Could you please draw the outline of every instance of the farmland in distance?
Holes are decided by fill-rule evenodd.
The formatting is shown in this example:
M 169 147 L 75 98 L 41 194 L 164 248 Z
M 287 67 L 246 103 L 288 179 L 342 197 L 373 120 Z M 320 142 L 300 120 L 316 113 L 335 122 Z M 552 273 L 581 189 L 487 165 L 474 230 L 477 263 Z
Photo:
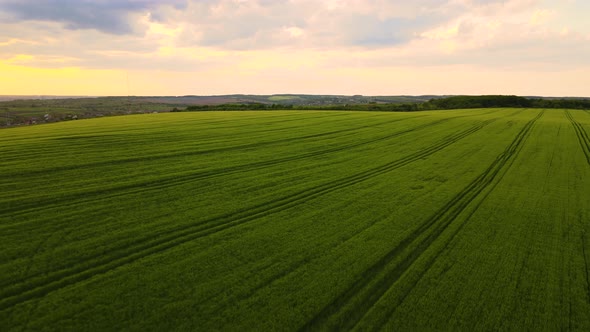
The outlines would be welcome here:
M 590 330 L 590 112 L 581 110 L 505 109 L 473 109 L 406 113 L 301 111 L 169 113 L 114 117 L 0 130 L 0 326 L 7 331 L 51 330 L 363 330 Z

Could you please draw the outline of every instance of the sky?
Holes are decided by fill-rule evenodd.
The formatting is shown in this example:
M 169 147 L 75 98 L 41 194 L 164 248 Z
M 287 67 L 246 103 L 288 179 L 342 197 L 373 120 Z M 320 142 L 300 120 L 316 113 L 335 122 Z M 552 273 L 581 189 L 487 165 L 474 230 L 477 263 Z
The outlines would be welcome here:
M 590 96 L 590 0 L 345 0 L 187 0 L 0 0 L 0 95 L 195 95 L 300 93 L 353 95 L 504 94 L 547 96 Z

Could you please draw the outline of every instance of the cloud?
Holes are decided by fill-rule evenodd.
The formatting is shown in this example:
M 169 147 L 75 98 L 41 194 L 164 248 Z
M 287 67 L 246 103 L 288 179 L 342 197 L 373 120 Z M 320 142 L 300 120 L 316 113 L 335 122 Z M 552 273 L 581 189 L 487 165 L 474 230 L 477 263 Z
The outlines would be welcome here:
M 274 47 L 313 48 L 354 47 L 387 47 L 409 43 L 418 36 L 465 13 L 491 15 L 510 14 L 531 6 L 535 0 L 418 0 L 410 2 L 379 0 L 337 0 L 323 1 L 301 0 L 233 0 L 167 1 L 164 7 L 154 0 L 119 1 L 113 0 L 94 1 L 82 0 L 0 0 L 0 11 L 9 16 L 16 23 L 20 21 L 57 22 L 67 30 L 94 30 L 109 34 L 124 35 L 133 33 L 139 35 L 154 32 L 157 23 L 161 31 L 174 31 L 171 41 L 181 47 L 200 46 L 239 50 L 269 49 Z M 293 38 L 293 31 L 298 31 L 297 38 Z M 298 29 L 285 33 L 288 28 Z
M 539 0 L 427 0 L 405 1 L 373 0 L 215 0 L 167 1 L 132 1 L 0 0 L 0 58 L 7 66 L 45 69 L 34 73 L 58 73 L 60 68 L 78 68 L 82 70 L 107 70 L 140 72 L 145 79 L 151 73 L 171 89 L 179 82 L 206 91 L 222 93 L 224 87 L 236 87 L 246 80 L 252 92 L 269 91 L 255 88 L 257 84 L 279 88 L 276 92 L 297 92 L 301 89 L 288 90 L 289 83 L 322 92 L 321 85 L 339 83 L 349 91 L 362 88 L 373 79 L 382 83 L 403 71 L 406 80 L 414 70 L 426 79 L 428 70 L 451 75 L 455 68 L 479 68 L 484 71 L 552 73 L 553 80 L 559 70 L 567 70 L 570 76 L 578 68 L 590 68 L 590 25 L 579 8 L 590 8 L 586 3 Z M 357 83 L 345 83 L 347 73 L 352 79 L 361 78 Z M 172 76 L 183 78 L 166 84 L 164 80 Z M 446 87 L 439 79 L 431 83 Z M 191 77 L 200 83 L 190 83 Z M 232 88 L 232 92 L 247 92 Z M 477 74 L 461 76 L 466 79 Z
M 129 21 L 129 14 L 147 11 L 159 6 L 159 1 L 151 0 L 120 1 L 116 0 L 105 0 L 101 1 L 83 0 L 0 0 L 0 10 L 10 17 L 15 21 L 45 21 L 62 23 L 65 28 L 70 30 L 93 29 L 111 34 L 125 34 L 133 32 L 132 25 Z M 181 8 L 186 1 L 167 1 L 167 4 Z
M 542 9 L 544 10 L 537 10 L 532 14 L 530 19 L 529 22 L 531 25 L 542 25 L 549 21 L 554 14 L 550 11 L 546 9 Z

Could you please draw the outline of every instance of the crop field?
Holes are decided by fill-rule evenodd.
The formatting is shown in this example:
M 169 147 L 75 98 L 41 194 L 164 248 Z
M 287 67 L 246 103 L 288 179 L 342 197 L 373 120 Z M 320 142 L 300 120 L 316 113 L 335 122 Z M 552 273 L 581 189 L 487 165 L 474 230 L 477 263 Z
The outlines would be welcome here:
M 0 331 L 169 330 L 227 331 L 318 330 L 514 330 L 590 330 L 590 112 L 581 110 L 503 109 L 475 109 L 405 113 L 298 111 L 165 113 L 82 120 L 0 130 Z

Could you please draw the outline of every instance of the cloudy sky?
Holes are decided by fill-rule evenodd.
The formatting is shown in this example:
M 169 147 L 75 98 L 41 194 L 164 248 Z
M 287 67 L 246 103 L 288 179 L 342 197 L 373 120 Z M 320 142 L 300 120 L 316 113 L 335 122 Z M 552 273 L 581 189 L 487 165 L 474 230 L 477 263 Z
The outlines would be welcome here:
M 384 95 L 457 94 L 507 94 L 561 96 L 590 96 L 590 0 L 326 0 L 168 0 L 0 0 L 0 94 L 69 95 L 203 95 L 245 93 L 261 94 L 288 93 Z

